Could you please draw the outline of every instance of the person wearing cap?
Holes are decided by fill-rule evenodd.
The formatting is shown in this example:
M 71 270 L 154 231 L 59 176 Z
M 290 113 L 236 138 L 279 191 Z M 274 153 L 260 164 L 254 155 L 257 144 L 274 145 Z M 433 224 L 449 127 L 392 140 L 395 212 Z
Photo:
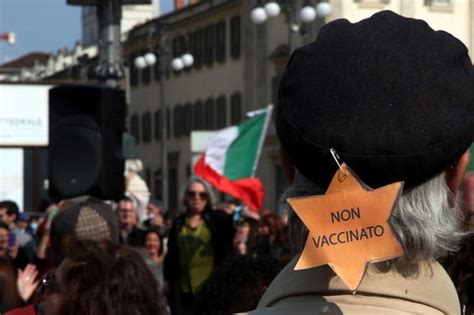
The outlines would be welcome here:
M 50 229 L 50 237 L 52 253 L 51 257 L 55 260 L 54 263 L 59 264 L 64 257 L 64 248 L 71 239 L 100 241 L 104 240 L 108 240 L 115 244 L 119 244 L 119 227 L 113 209 L 107 204 L 97 199 L 90 197 L 78 197 L 78 198 L 67 200 L 62 202 L 57 212 L 51 220 Z
M 294 50 L 280 83 L 276 113 L 276 129 L 281 145 L 282 164 L 291 185 L 282 198 L 316 195 L 324 195 L 338 167 L 331 149 L 335 150 L 339 156 L 364 183 L 374 189 L 396 182 L 404 182 L 403 194 L 393 207 L 391 227 L 399 237 L 405 253 L 402 257 L 369 265 L 356 293 L 352 292 L 328 265 L 302 270 L 293 270 L 299 257 L 295 257 L 271 283 L 253 314 L 461 314 L 461 307 L 452 281 L 436 259 L 457 249 L 464 234 L 461 228 L 462 214 L 456 198 L 469 157 L 467 152 L 474 134 L 474 71 L 466 47 L 453 36 L 443 31 L 434 31 L 424 21 L 403 17 L 389 11 L 383 11 L 357 23 L 351 23 L 345 19 L 335 20 L 322 27 L 315 42 Z M 290 238 L 301 253 L 308 236 L 308 230 L 293 210 L 289 209 Z M 350 253 L 346 253 L 347 261 L 351 259 Z

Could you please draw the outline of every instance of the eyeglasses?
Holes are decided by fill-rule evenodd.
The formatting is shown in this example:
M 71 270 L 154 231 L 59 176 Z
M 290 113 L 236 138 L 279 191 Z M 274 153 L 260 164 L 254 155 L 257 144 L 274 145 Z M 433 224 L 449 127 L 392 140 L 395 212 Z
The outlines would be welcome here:
M 198 198 L 202 199 L 207 199 L 208 196 L 206 192 L 191 191 L 187 191 L 186 194 L 188 198 L 200 197 Z

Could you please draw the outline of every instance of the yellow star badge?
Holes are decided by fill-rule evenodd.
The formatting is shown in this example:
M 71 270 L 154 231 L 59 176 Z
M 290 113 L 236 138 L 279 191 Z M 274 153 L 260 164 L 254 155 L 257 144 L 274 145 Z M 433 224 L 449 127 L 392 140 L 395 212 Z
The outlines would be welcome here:
M 294 198 L 287 199 L 288 202 L 310 231 L 303 251 L 296 265 L 295 270 L 306 269 L 328 264 L 348 287 L 351 291 L 356 291 L 364 276 L 368 263 L 382 261 L 402 256 L 404 252 L 400 242 L 390 224 L 390 217 L 395 204 L 401 194 L 403 186 L 403 182 L 398 182 L 373 190 L 361 182 L 353 173 L 347 165 L 343 164 L 336 173 L 325 195 Z

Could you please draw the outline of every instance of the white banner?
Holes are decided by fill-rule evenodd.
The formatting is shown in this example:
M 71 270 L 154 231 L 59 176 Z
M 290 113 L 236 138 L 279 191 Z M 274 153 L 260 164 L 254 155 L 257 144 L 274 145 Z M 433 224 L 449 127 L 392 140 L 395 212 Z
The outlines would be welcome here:
M 53 86 L 47 85 L 7 84 L 0 84 L 0 146 L 48 146 L 48 117 L 49 107 L 48 103 L 49 97 L 49 89 Z
M 23 211 L 23 187 L 24 183 L 23 170 L 24 166 L 23 163 L 23 149 L 0 149 L 0 200 L 12 200 L 17 203 L 21 211 Z

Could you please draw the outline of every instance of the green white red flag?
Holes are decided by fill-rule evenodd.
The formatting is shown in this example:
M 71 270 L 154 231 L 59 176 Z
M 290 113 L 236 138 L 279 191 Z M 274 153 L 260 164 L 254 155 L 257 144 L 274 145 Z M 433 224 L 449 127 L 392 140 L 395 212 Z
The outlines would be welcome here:
M 240 200 L 253 210 L 259 210 L 262 206 L 263 202 L 264 190 L 263 185 L 260 179 L 254 177 L 259 157 L 269 120 L 271 116 L 272 106 L 270 106 L 266 109 L 257 111 L 249 114 L 251 118 L 239 125 L 226 128 L 219 131 L 209 139 L 206 150 L 195 165 L 194 170 L 196 174 L 204 178 L 219 190 L 227 193 Z

